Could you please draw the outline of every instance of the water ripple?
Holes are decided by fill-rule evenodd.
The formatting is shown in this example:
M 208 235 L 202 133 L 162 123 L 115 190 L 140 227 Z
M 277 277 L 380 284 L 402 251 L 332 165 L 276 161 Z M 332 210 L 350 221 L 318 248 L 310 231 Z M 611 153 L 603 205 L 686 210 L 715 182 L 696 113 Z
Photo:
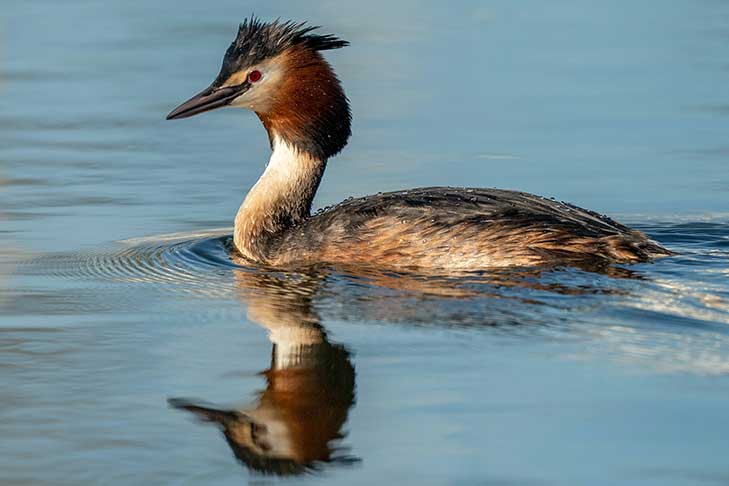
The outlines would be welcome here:
M 298 273 L 248 265 L 234 257 L 230 233 L 224 229 L 182 234 L 175 234 L 123 241 L 113 248 L 102 248 L 97 251 L 43 256 L 18 267 L 19 274 L 71 279 L 103 285 L 118 283 L 149 284 L 156 290 L 179 292 L 201 298 L 234 298 L 242 292 L 269 292 L 273 289 L 280 294 L 316 293 L 319 301 L 334 314 L 346 307 L 345 314 L 382 320 L 434 321 L 434 315 L 452 322 L 509 322 L 522 320 L 554 322 L 548 312 L 580 309 L 613 307 L 629 314 L 638 310 L 672 321 L 676 319 L 689 323 L 729 324 L 729 290 L 726 285 L 729 263 L 726 247 L 729 237 L 729 225 L 710 221 L 677 224 L 657 223 L 641 226 L 642 230 L 681 254 L 650 264 L 602 269 L 598 272 L 570 269 L 529 269 L 442 275 L 422 275 L 359 267 L 317 268 Z
M 142 284 L 162 284 L 165 288 L 200 294 L 210 297 L 230 292 L 230 280 L 223 277 L 234 268 L 246 268 L 236 264 L 228 256 L 231 236 L 217 232 L 207 232 L 182 235 L 170 235 L 146 239 L 139 239 L 123 241 L 113 248 L 101 248 L 92 252 L 45 255 L 26 262 L 17 269 L 20 274 L 79 280 L 103 285 L 115 283 Z

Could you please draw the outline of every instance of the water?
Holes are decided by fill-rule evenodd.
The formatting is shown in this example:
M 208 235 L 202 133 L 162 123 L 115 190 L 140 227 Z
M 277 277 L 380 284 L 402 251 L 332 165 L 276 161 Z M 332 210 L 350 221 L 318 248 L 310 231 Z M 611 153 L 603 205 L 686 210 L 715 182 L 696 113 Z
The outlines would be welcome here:
M 729 482 L 727 405 L 729 401 L 729 144 L 729 4 L 717 0 L 590 4 L 586 2 L 317 2 L 313 5 L 260 2 L 64 2 L 3 0 L 0 26 L 0 481 L 4 484 L 265 484 L 279 480 L 291 484 L 725 484 Z M 322 269 L 307 275 L 242 266 L 229 256 L 229 225 L 245 190 L 255 182 L 269 153 L 264 133 L 252 115 L 228 109 L 176 123 L 163 121 L 166 112 L 212 81 L 237 22 L 253 11 L 265 18 L 309 19 L 353 42 L 350 48 L 327 54 L 342 79 L 355 111 L 354 137 L 344 153 L 331 162 L 315 205 L 322 207 L 353 195 L 424 185 L 468 185 L 515 188 L 567 200 L 614 216 L 643 230 L 681 255 L 656 262 L 598 273 L 566 269 L 550 272 L 508 272 L 432 277 L 359 269 Z M 256 470 L 303 475 L 279 479 Z

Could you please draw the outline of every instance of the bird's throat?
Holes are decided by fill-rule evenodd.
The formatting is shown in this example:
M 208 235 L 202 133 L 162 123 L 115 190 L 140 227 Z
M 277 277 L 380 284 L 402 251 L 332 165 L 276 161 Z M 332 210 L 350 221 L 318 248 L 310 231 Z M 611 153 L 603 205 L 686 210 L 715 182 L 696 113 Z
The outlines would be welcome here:
M 245 257 L 256 262 L 269 263 L 269 254 L 274 243 L 287 231 L 310 216 L 311 206 L 326 166 L 326 161 L 317 159 L 310 154 L 296 149 L 274 135 L 272 146 L 273 152 L 264 172 L 245 198 L 236 215 L 234 231 L 234 243 L 239 252 Z

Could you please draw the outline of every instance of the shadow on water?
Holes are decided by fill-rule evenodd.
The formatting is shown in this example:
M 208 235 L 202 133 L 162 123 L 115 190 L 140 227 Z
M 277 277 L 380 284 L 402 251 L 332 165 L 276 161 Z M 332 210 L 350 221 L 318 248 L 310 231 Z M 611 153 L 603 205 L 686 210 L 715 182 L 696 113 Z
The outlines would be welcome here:
M 345 435 L 342 430 L 355 399 L 355 370 L 348 351 L 344 346 L 330 342 L 312 303 L 319 281 L 315 279 L 296 283 L 296 292 L 286 279 L 271 275 L 235 271 L 235 284 L 240 290 L 241 301 L 246 305 L 249 318 L 267 329 L 273 346 L 270 367 L 263 372 L 267 385 L 252 405 L 235 409 L 223 409 L 195 400 L 176 398 L 168 399 L 171 406 L 191 412 L 202 420 L 216 424 L 222 431 L 236 458 L 253 471 L 266 474 L 291 475 L 317 469 L 324 463 L 350 463 L 358 461 L 338 445 Z

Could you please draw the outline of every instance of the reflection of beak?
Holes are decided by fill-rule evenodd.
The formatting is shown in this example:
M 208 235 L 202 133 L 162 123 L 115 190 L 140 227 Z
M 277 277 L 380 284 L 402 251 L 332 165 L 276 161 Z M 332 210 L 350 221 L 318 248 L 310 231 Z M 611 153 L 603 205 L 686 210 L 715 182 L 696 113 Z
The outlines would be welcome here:
M 246 92 L 250 87 L 250 83 L 247 81 L 239 85 L 219 88 L 209 87 L 191 98 L 176 108 L 166 116 L 167 120 L 185 118 L 207 111 L 228 105 L 236 98 Z
M 254 423 L 246 414 L 233 410 L 222 410 L 206 406 L 184 398 L 168 398 L 168 405 L 173 408 L 186 410 L 195 414 L 200 420 L 217 423 L 224 426 L 232 422 L 250 423 Z

